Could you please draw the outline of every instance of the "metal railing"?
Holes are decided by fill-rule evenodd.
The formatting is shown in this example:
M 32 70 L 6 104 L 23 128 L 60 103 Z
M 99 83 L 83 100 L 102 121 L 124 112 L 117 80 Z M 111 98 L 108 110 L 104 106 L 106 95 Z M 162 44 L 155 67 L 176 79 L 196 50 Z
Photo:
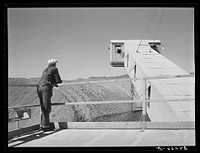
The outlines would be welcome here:
M 187 102 L 196 100 L 194 98 L 180 99 L 155 99 L 147 100 L 146 97 L 146 80 L 159 79 L 164 79 L 179 78 L 190 77 L 194 77 L 194 74 L 189 74 L 191 75 L 166 75 L 150 77 L 136 78 L 128 78 L 120 79 L 104 80 L 92 81 L 74 82 L 64 83 L 59 86 L 70 84 L 86 84 L 97 83 L 116 82 L 125 81 L 140 80 L 144 80 L 143 89 L 143 95 L 142 99 L 134 100 L 130 100 L 112 101 L 89 101 L 79 102 L 61 103 L 54 103 L 50 104 L 53 106 L 60 105 L 78 105 L 97 104 L 101 104 L 120 103 L 142 103 L 142 110 L 141 123 L 145 123 L 145 117 L 147 114 L 147 104 L 151 102 L 175 102 L 180 101 L 178 102 L 185 101 Z M 9 112 L 14 111 L 20 110 L 33 107 L 38 107 L 41 105 L 39 104 L 33 104 L 31 105 L 25 105 L 9 107 L 8 110 Z M 20 86 L 35 87 L 38 85 L 34 84 L 30 84 L 32 85 L 9 85 L 9 86 L 13 87 Z M 146 124 L 142 124 L 142 130 L 144 130 L 146 126 Z
M 33 104 L 29 105 L 25 105 L 17 106 L 8 107 L 8 110 L 9 112 L 17 110 L 29 108 L 34 107 L 38 107 L 41 105 L 39 104 Z M 52 106 L 61 105 L 65 105 L 65 103 L 51 103 Z

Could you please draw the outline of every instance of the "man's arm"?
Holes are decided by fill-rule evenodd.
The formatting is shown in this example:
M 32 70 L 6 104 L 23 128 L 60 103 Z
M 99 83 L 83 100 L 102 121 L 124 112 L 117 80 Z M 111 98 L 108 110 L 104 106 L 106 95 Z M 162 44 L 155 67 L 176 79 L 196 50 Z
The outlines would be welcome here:
M 62 80 L 61 79 L 57 68 L 55 68 L 54 73 L 55 80 L 56 84 L 58 83 L 62 83 Z

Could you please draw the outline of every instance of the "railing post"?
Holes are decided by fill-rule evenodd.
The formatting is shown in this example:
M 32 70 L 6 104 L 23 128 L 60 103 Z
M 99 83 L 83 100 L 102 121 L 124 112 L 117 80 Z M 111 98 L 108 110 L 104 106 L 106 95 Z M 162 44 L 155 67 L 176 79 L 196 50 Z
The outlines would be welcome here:
M 19 121 L 17 121 L 17 127 L 19 130 Z
M 142 104 L 142 114 L 141 118 L 142 124 L 142 131 L 144 131 L 146 123 L 145 125 L 146 112 L 147 114 L 146 105 L 146 79 L 144 79 L 143 84 L 143 89 Z

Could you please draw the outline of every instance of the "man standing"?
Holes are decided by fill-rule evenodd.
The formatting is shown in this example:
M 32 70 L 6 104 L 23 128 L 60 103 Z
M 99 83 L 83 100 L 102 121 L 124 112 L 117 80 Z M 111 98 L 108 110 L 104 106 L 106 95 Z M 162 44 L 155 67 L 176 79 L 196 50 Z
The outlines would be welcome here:
M 53 87 L 58 87 L 57 83 L 62 83 L 62 81 L 59 75 L 58 70 L 56 67 L 56 64 L 58 61 L 54 59 L 50 59 L 49 61 L 48 59 L 48 67 L 44 70 L 41 78 L 38 84 L 37 89 L 38 97 L 39 97 L 42 114 L 41 115 L 41 128 L 44 132 L 45 131 L 51 128 L 50 127 L 49 115 L 51 111 L 51 103 L 52 91 Z

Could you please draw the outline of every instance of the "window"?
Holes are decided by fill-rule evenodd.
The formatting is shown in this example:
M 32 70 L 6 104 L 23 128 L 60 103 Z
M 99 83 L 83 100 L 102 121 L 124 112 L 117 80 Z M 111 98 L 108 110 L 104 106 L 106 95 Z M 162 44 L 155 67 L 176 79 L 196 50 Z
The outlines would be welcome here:
M 115 67 L 122 67 L 126 66 L 124 64 L 124 58 L 123 60 L 124 56 L 124 43 L 122 42 L 111 42 L 110 51 L 110 64 Z
M 116 45 L 115 48 L 116 53 L 121 54 L 122 50 L 122 49 L 121 45 Z
M 123 59 L 124 56 L 123 47 L 123 45 L 115 45 L 115 53 L 120 54 L 120 55 Z

